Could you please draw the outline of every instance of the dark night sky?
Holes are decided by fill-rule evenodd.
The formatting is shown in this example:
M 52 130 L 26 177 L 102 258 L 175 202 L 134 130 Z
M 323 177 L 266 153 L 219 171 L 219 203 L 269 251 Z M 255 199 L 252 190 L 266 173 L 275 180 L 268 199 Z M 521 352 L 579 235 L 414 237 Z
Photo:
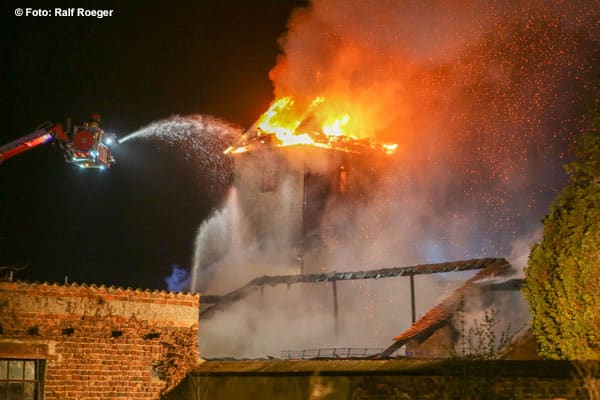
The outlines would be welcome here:
M 63 122 L 68 115 L 76 122 L 85 121 L 94 111 L 103 115 L 101 127 L 122 137 L 151 122 L 175 114 L 210 114 L 244 127 L 249 126 L 272 100 L 272 86 L 267 74 L 275 64 L 278 51 L 277 40 L 285 30 L 291 10 L 305 2 L 288 0 L 230 1 L 81 1 L 52 3 L 52 7 L 82 7 L 114 10 L 114 15 L 103 19 L 76 17 L 15 17 L 14 8 L 49 6 L 40 2 L 5 1 L 2 6 L 1 75 L 1 96 L 0 145 L 34 131 L 37 125 L 45 121 Z M 165 288 L 162 278 L 170 273 L 172 263 L 189 267 L 195 230 L 216 203 L 205 196 L 193 176 L 198 173 L 182 164 L 174 152 L 162 152 L 147 144 L 128 142 L 115 150 L 117 165 L 106 171 L 82 170 L 64 162 L 58 149 L 50 145 L 42 146 L 11 159 L 0 165 L 0 265 L 29 266 L 17 278 L 42 281 L 62 281 L 67 274 L 70 281 L 157 289 Z

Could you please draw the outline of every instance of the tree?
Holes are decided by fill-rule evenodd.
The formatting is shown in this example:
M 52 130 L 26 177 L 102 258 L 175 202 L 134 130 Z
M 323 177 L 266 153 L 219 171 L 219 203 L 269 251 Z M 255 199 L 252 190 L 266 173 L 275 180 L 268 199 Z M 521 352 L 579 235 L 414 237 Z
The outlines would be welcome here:
M 526 270 L 525 296 L 528 301 L 533 318 L 532 327 L 540 345 L 540 354 L 551 359 L 600 359 L 600 98 L 592 106 L 590 128 L 582 136 L 576 146 L 576 161 L 565 165 L 570 181 L 551 207 L 550 213 L 543 221 L 544 228 L 542 240 L 532 248 Z

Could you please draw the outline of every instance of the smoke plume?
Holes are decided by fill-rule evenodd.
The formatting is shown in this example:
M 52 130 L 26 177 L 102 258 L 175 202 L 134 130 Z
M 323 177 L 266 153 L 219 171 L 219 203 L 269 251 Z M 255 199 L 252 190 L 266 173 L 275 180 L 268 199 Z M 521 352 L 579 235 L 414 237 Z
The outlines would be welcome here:
M 316 1 L 308 7 L 298 10 L 291 17 L 287 34 L 281 39 L 282 53 L 270 74 L 274 84 L 276 97 L 289 95 L 308 101 L 322 95 L 331 108 L 349 112 L 353 132 L 398 144 L 396 177 L 417 199 L 430 201 L 432 214 L 454 215 L 454 221 L 444 221 L 448 235 L 472 227 L 472 239 L 482 236 L 468 251 L 473 255 L 484 251 L 507 252 L 510 241 L 527 232 L 537 223 L 564 176 L 560 165 L 565 161 L 567 144 L 573 142 L 584 121 L 585 109 L 593 96 L 592 81 L 600 49 L 599 7 L 597 1 L 486 1 L 430 2 L 408 1 Z
M 290 96 L 308 105 L 317 96 L 324 97 L 323 110 L 350 114 L 349 129 L 356 135 L 399 144 L 384 180 L 371 188 L 369 200 L 359 208 L 347 208 L 330 199 L 323 214 L 322 233 L 329 255 L 322 265 L 330 270 L 364 269 L 479 257 L 506 257 L 522 265 L 551 199 L 567 180 L 560 166 L 569 159 L 567 150 L 586 123 L 586 106 L 596 95 L 593 79 L 600 62 L 600 8 L 597 1 L 431 1 L 368 1 L 314 0 L 308 7 L 296 10 L 290 18 L 286 35 L 280 39 L 281 53 L 270 75 L 275 88 L 275 97 Z M 340 289 L 342 335 L 334 337 L 327 288 L 312 303 L 301 290 L 276 287 L 203 323 L 202 353 L 237 355 L 275 354 L 289 346 L 315 345 L 387 346 L 391 338 L 410 325 L 406 300 L 406 282 L 361 282 Z M 297 264 L 292 258 L 282 259 L 280 243 L 265 243 L 249 235 L 233 200 L 199 230 L 196 261 L 208 253 L 210 268 L 195 262 L 193 284 L 208 291 L 228 291 L 277 265 L 281 275 Z M 456 285 L 448 275 L 440 280 L 422 277 L 417 280 L 418 315 L 426 310 Z M 219 231 L 229 238 L 237 232 L 237 246 L 211 245 L 216 252 L 198 251 Z M 525 308 L 522 301 L 510 301 L 510 307 Z M 277 238 L 286 236 L 284 226 Z M 527 314 L 518 312 L 522 322 Z

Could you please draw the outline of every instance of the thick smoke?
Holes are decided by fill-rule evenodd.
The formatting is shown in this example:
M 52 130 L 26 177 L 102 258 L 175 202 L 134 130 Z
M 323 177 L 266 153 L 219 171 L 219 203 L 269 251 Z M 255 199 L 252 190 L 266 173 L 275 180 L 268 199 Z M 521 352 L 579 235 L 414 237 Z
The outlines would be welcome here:
M 397 202 L 399 208 L 418 212 L 393 212 L 394 216 L 410 215 L 423 216 L 430 221 L 410 225 L 419 229 L 440 230 L 453 241 L 457 233 L 466 239 L 449 245 L 476 257 L 483 252 L 501 254 L 510 251 L 510 242 L 534 228 L 564 176 L 560 166 L 565 160 L 566 147 L 579 132 L 592 92 L 593 68 L 598 65 L 600 44 L 599 9 L 597 1 L 507 1 L 495 2 L 343 1 L 312 1 L 311 7 L 296 11 L 289 22 L 289 31 L 282 41 L 282 54 L 271 72 L 277 97 L 289 95 L 308 101 L 322 95 L 334 109 L 348 110 L 355 133 L 400 144 L 396 155 L 399 161 L 395 175 L 412 204 Z
M 457 355 L 468 356 L 487 356 L 496 351 L 506 351 L 510 345 L 507 341 L 520 338 L 527 330 L 530 321 L 530 317 L 525 299 L 513 291 L 490 291 L 479 288 L 478 293 L 465 299 L 461 309 L 453 315 L 452 325 L 456 332 L 455 351 Z M 501 283 L 498 279 L 481 282 L 484 284 Z
M 328 253 L 323 267 L 332 270 L 365 269 L 481 257 L 506 257 L 522 268 L 531 244 L 539 234 L 539 222 L 555 194 L 566 181 L 561 165 L 568 160 L 568 145 L 575 141 L 584 124 L 587 104 L 595 96 L 593 78 L 600 59 L 600 8 L 597 1 L 441 1 L 425 2 L 316 0 L 291 16 L 288 33 L 281 40 L 282 53 L 271 73 L 276 97 L 289 95 L 307 104 L 317 96 L 325 97 L 325 111 L 350 114 L 349 128 L 354 134 L 400 144 L 383 182 L 370 188 L 370 200 L 358 208 L 345 208 L 331 199 L 324 213 L 322 230 Z M 253 355 L 272 354 L 292 346 L 384 346 L 410 324 L 406 281 L 394 280 L 382 282 L 343 283 L 339 289 L 342 335 L 334 337 L 328 287 L 312 301 L 298 288 L 272 288 L 203 323 L 201 339 L 203 354 Z M 279 274 L 288 273 L 298 263 L 277 253 L 272 246 L 248 235 L 234 200 L 200 229 L 196 260 L 200 260 L 212 233 L 238 234 L 239 246 L 210 245 L 208 268 L 202 268 L 196 262 L 194 284 L 205 292 L 229 291 L 257 275 L 274 272 L 267 267 L 280 266 Z M 417 278 L 417 308 L 420 315 L 456 285 L 449 275 L 440 280 L 422 277 Z M 516 309 L 520 322 L 527 319 L 523 301 L 509 298 L 507 308 Z

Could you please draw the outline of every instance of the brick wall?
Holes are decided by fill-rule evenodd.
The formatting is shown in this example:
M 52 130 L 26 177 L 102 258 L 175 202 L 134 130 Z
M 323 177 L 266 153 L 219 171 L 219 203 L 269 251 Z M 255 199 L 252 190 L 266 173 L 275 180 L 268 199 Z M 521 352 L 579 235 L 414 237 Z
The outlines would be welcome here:
M 40 365 L 44 368 L 43 391 L 46 399 L 155 399 L 173 387 L 198 360 L 197 346 L 199 295 L 127 289 L 101 286 L 41 284 L 13 282 L 0 282 L 0 358 L 45 360 Z

